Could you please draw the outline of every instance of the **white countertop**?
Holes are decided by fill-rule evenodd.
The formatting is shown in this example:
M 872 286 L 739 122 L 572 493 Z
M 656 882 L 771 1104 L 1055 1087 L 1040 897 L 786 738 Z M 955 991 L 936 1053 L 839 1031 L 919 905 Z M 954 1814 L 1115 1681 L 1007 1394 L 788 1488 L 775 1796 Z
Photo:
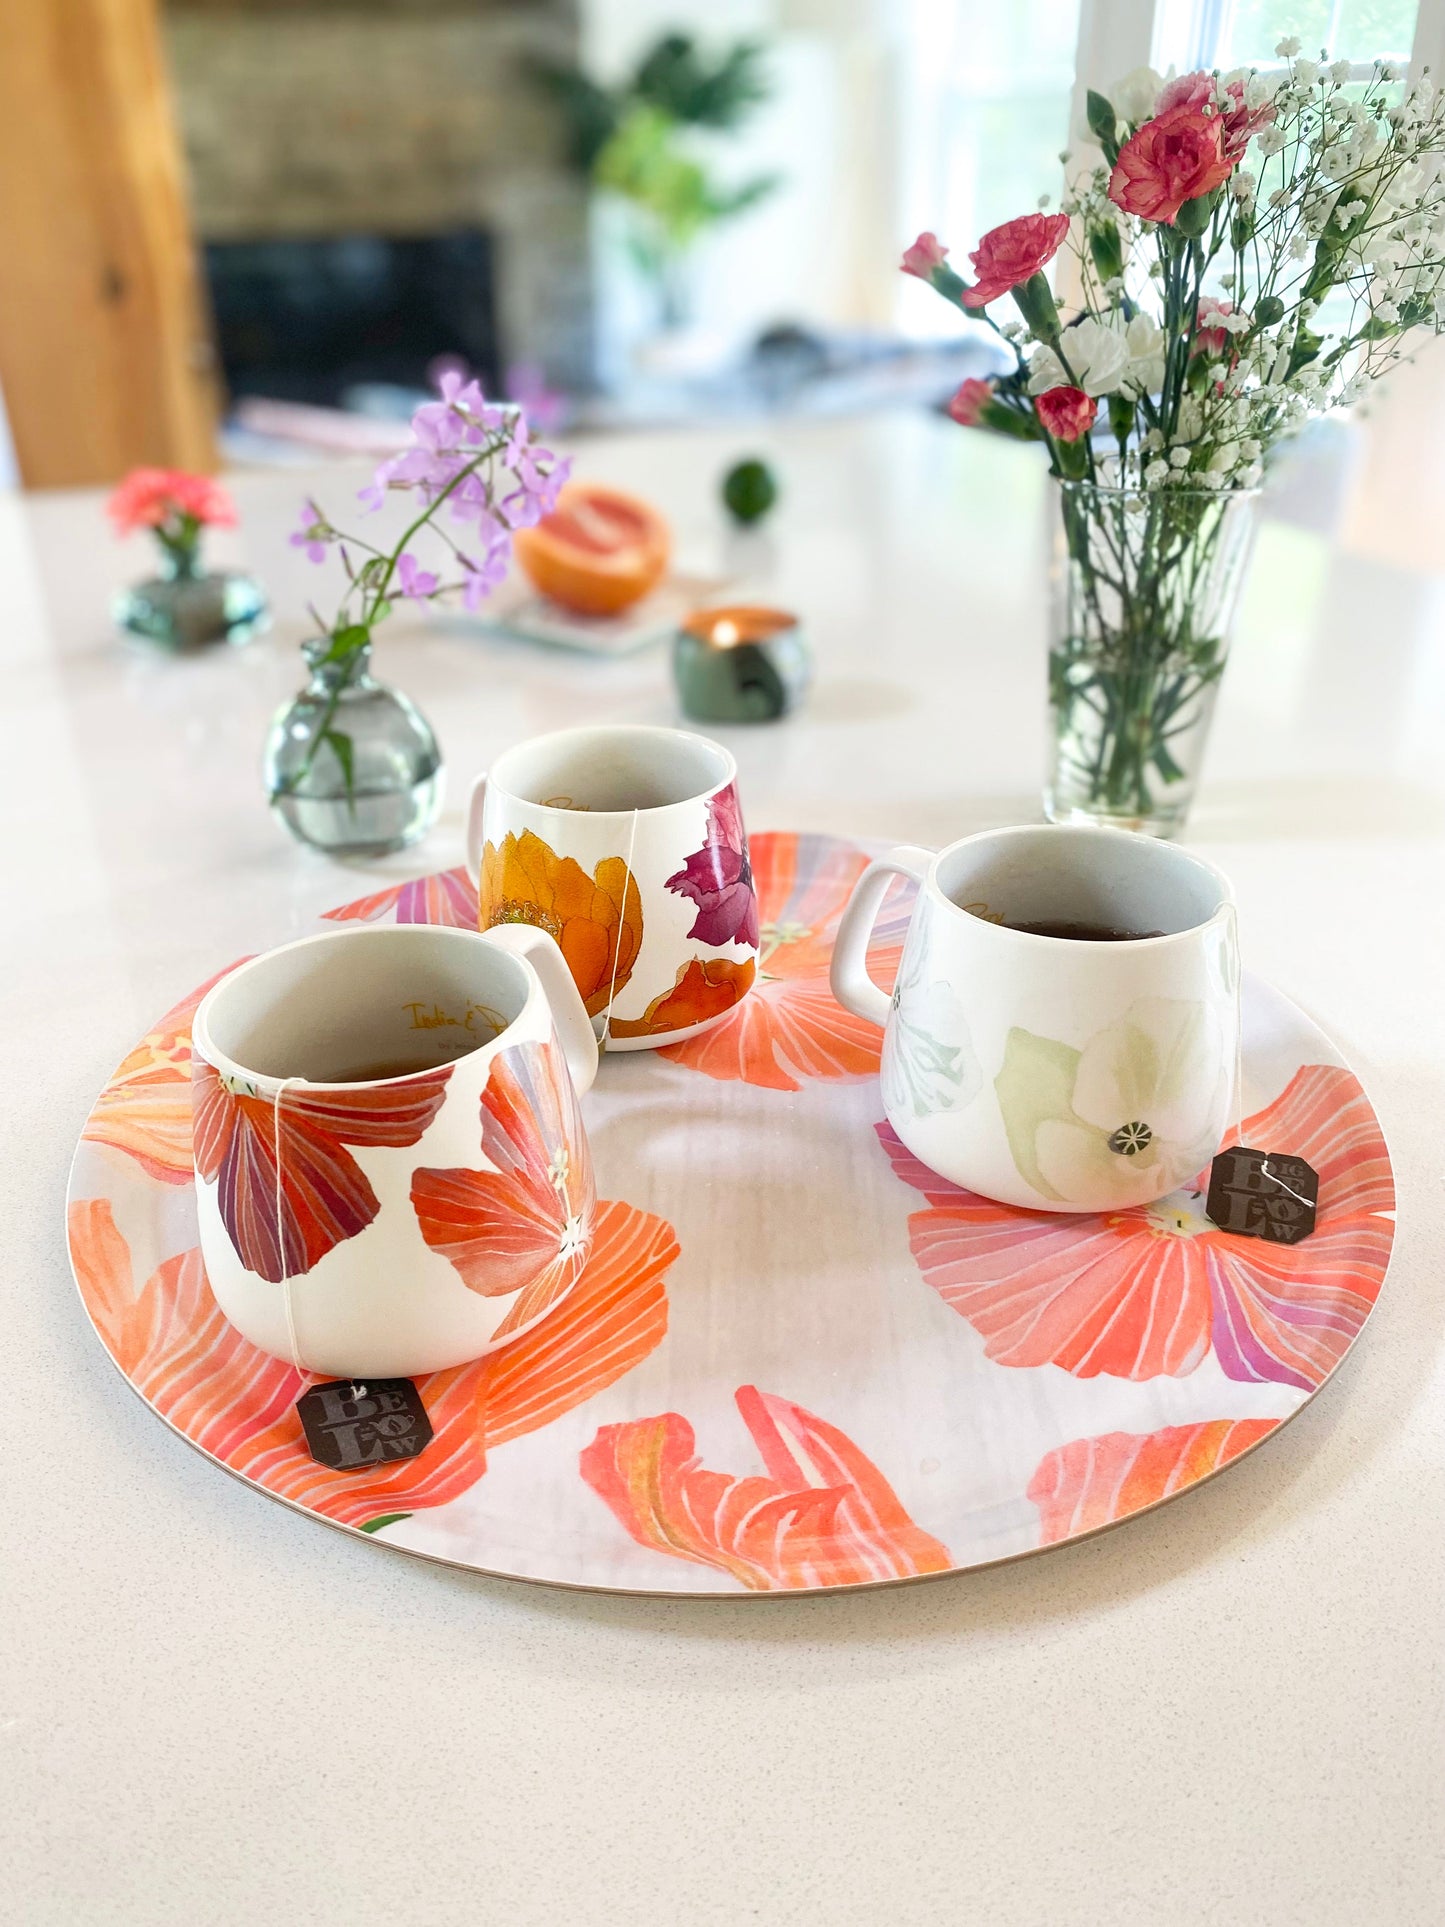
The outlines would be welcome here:
M 851 1597 L 694 1603 L 574 1595 L 446 1571 L 330 1531 L 219 1475 L 128 1392 L 88 1328 L 62 1242 L 65 1171 L 93 1095 L 152 1018 L 226 960 L 286 938 L 369 883 L 457 862 L 465 781 L 514 738 L 580 719 L 673 719 L 666 654 L 592 663 L 399 619 L 378 645 L 378 671 L 413 694 L 438 728 L 453 779 L 444 819 L 420 851 L 358 873 L 298 849 L 266 813 L 257 768 L 268 714 L 299 682 L 300 603 L 318 582 L 285 538 L 308 486 L 339 515 L 354 478 L 301 472 L 236 480 L 246 533 L 213 551 L 254 561 L 282 611 L 276 633 L 244 650 L 170 662 L 121 645 L 107 627 L 108 595 L 147 559 L 110 539 L 95 494 L 0 500 L 0 835 L 5 849 L 1 1061 L 9 1119 L 1 1200 L 0 1920 L 33 1923 L 501 1922 L 874 1924 L 1416 1923 L 1445 1918 L 1445 1410 L 1441 1123 L 1445 1110 L 1445 560 L 1416 574 L 1352 553 L 1343 537 L 1265 525 L 1191 841 L 1235 879 L 1246 957 L 1324 1025 L 1363 1075 L 1391 1142 L 1401 1198 L 1396 1256 L 1376 1313 L 1339 1375 L 1275 1441 L 1202 1491 L 1091 1542 L 976 1575 Z M 786 492 L 775 595 L 806 614 L 820 670 L 806 713 L 783 725 L 719 731 L 738 755 L 749 826 L 821 828 L 928 843 L 1036 814 L 1043 735 L 1043 477 L 1029 453 L 920 415 L 587 443 L 579 467 L 661 501 L 695 566 L 716 564 L 715 480 L 727 462 L 760 446 L 775 456 Z

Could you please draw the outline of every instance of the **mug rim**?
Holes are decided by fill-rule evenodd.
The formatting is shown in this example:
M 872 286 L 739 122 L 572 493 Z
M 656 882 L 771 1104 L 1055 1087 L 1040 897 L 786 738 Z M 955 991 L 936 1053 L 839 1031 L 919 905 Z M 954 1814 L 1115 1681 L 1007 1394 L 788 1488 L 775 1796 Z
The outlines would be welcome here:
M 668 811 L 708 802 L 737 780 L 738 769 L 735 755 L 724 745 L 695 731 L 657 724 L 608 722 L 572 726 L 527 737 L 508 746 L 485 773 L 488 789 L 504 797 L 510 805 L 567 818 L 584 816 L 595 822 L 629 821 L 635 818 L 657 818 Z M 656 738 L 681 739 L 701 746 L 723 758 L 724 775 L 711 785 L 672 802 L 612 810 L 578 810 L 528 799 L 509 786 L 502 773 L 509 760 L 525 749 L 534 749 L 537 745 L 606 734 L 626 734 Z
M 1046 824 L 1005 825 L 976 832 L 955 840 L 932 855 L 922 886 L 940 906 L 972 924 L 983 925 L 1005 937 L 1027 944 L 1062 945 L 1096 955 L 1100 947 L 1095 939 L 1048 936 L 976 916 L 943 892 L 938 881 L 939 867 L 946 858 L 971 845 L 1047 836 L 1148 844 L 1167 853 L 1168 859 L 1188 864 L 1205 873 L 1218 887 L 1221 902 L 1210 915 L 1180 930 L 1114 940 L 1107 946 L 1110 954 L 1116 951 L 1133 953 L 1184 941 L 1211 927 L 1227 914 L 1237 915 L 1232 885 L 1225 873 L 1207 859 L 1168 842 L 1111 826 L 1088 824 Z
M 259 953 L 245 960 L 210 987 L 195 1011 L 191 1027 L 191 1049 L 222 1076 L 238 1078 L 272 1094 L 282 1087 L 302 1087 L 314 1091 L 338 1092 L 402 1086 L 417 1078 L 431 1076 L 443 1066 L 418 1067 L 383 1079 L 314 1080 L 300 1076 L 283 1076 L 255 1071 L 215 1045 L 209 1035 L 212 1006 L 246 975 L 280 958 L 310 947 L 380 939 L 394 940 L 401 931 L 415 933 L 402 940 L 410 942 L 423 935 L 429 940 L 482 944 L 507 967 L 519 967 L 526 993 L 517 1016 L 494 1035 L 444 1063 L 449 1070 L 503 1043 L 527 1014 L 534 1000 L 543 994 L 539 981 L 525 959 L 486 941 L 485 933 L 447 925 L 397 924 L 320 932 Z

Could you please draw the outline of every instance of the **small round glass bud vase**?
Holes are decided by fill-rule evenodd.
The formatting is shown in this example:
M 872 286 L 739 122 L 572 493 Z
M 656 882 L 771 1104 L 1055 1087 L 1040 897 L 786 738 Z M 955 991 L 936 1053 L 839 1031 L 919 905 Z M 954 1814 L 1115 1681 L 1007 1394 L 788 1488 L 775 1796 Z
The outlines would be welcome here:
M 267 599 L 259 584 L 243 573 L 204 571 L 198 554 L 163 550 L 160 575 L 122 590 L 113 603 L 113 618 L 123 631 L 169 653 L 182 654 L 217 644 L 240 644 L 263 632 L 271 623 Z
M 375 857 L 418 842 L 435 821 L 442 800 L 443 766 L 438 743 L 428 722 L 406 695 L 371 678 L 369 643 L 334 661 L 328 637 L 302 644 L 312 673 L 307 687 L 275 718 L 267 741 L 264 772 L 268 798 L 274 811 L 297 840 L 337 856 Z
M 682 711 L 689 720 L 708 723 L 773 721 L 789 714 L 801 700 L 811 677 L 811 657 L 797 618 L 786 611 L 749 605 L 697 611 L 685 619 L 674 642 L 673 667 Z

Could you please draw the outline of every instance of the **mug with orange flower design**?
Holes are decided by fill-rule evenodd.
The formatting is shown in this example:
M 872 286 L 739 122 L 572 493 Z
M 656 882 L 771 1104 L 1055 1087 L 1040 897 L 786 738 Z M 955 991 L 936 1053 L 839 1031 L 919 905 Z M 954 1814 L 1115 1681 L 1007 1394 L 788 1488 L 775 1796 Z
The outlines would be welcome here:
M 598 1047 L 563 957 L 545 933 L 520 927 L 481 934 L 441 926 L 401 925 L 326 933 L 256 957 L 217 982 L 198 1006 L 192 1034 L 193 1147 L 201 1249 L 212 1291 L 225 1316 L 252 1343 L 307 1370 L 342 1376 L 413 1376 L 469 1362 L 521 1336 L 573 1288 L 589 1253 L 596 1204 L 590 1157 L 576 1097 L 594 1080 Z
M 559 731 L 515 746 L 473 785 L 468 818 L 468 865 L 478 880 L 481 929 L 521 923 L 543 929 L 558 942 L 599 1036 L 608 1049 L 644 1049 L 678 1042 L 721 1022 L 747 993 L 755 979 L 760 936 L 757 903 L 737 792 L 735 759 L 721 745 L 689 732 L 656 726 L 606 725 Z

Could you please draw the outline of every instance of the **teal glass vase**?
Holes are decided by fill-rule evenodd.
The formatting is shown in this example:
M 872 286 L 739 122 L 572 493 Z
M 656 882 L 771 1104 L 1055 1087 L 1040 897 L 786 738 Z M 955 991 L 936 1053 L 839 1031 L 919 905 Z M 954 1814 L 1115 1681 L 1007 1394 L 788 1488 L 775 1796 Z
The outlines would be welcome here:
M 167 653 L 184 654 L 216 645 L 244 643 L 270 626 L 268 599 L 258 583 L 248 575 L 230 571 L 209 572 L 202 569 L 198 551 L 162 550 L 161 574 L 123 590 L 113 604 L 114 621 L 125 633 Z
M 434 823 L 442 801 L 444 770 L 439 746 L 429 723 L 408 697 L 371 677 L 369 644 L 339 663 L 326 660 L 330 639 L 320 638 L 302 645 L 311 669 L 309 684 L 274 719 L 266 745 L 263 776 L 273 811 L 297 840 L 335 856 L 375 857 L 416 843 Z

